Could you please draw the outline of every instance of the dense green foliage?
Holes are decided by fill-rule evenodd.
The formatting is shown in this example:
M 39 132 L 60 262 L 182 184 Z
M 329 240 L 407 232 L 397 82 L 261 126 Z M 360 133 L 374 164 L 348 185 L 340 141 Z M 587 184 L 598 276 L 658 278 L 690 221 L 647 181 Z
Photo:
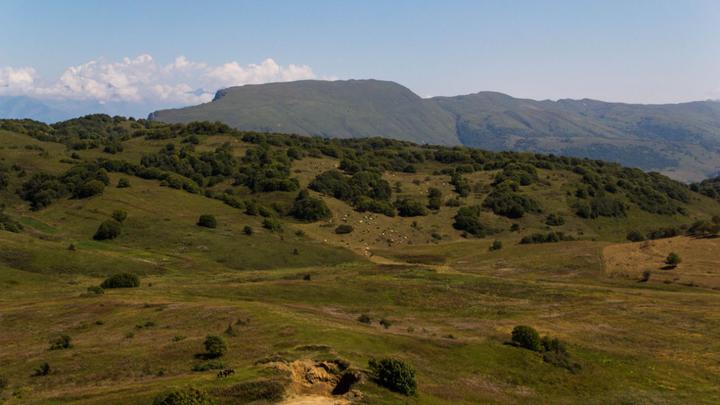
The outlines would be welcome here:
M 427 211 L 423 203 L 419 201 L 412 199 L 408 198 L 404 198 L 396 201 L 395 206 L 397 210 L 399 216 L 404 217 L 411 217 L 422 216 L 427 215 Z
M 227 350 L 227 345 L 225 341 L 222 337 L 214 335 L 208 335 L 203 343 L 205 348 L 205 352 L 208 357 L 214 358 L 221 357 Z
M 478 237 L 482 237 L 494 232 L 481 221 L 480 214 L 482 210 L 480 206 L 471 206 L 469 207 L 461 207 L 455 216 L 453 226 L 456 229 L 468 232 L 468 233 Z
M 533 328 L 529 326 L 524 325 L 520 325 L 513 328 L 511 336 L 512 342 L 520 347 L 528 349 L 534 351 L 540 351 L 542 346 L 541 345 L 541 341 L 539 333 Z
M 208 214 L 202 214 L 204 215 L 200 215 L 197 221 L 197 225 L 202 227 L 211 228 L 216 228 L 217 226 L 217 222 L 216 218 L 212 215 Z
M 491 209 L 495 214 L 511 218 L 519 218 L 528 213 L 541 211 L 539 204 L 532 199 L 513 192 L 506 189 L 497 189 L 486 197 L 482 206 Z
M 134 274 L 130 273 L 117 273 L 112 275 L 103 281 L 100 286 L 104 289 L 121 288 L 134 288 L 140 286 L 140 280 L 138 276 Z
M 411 366 L 399 359 L 385 358 L 378 361 L 374 359 L 369 360 L 369 368 L 376 382 L 382 386 L 405 395 L 414 395 L 417 390 L 417 384 L 415 376 L 415 370 Z
M 104 240 L 111 240 L 117 238 L 121 234 L 122 228 L 121 224 L 112 218 L 111 220 L 107 220 L 101 223 L 96 232 L 93 236 L 93 239 L 101 241 Z
M 521 239 L 520 244 L 528 244 L 547 243 L 551 243 L 565 241 L 570 241 L 574 240 L 574 238 L 562 232 L 550 232 L 546 233 L 534 233 L 530 235 L 526 236 Z
M 331 212 L 323 200 L 318 198 L 312 197 L 307 190 L 301 190 L 298 194 L 293 203 L 290 213 L 294 218 L 305 221 L 312 222 L 328 218 L 331 216 Z

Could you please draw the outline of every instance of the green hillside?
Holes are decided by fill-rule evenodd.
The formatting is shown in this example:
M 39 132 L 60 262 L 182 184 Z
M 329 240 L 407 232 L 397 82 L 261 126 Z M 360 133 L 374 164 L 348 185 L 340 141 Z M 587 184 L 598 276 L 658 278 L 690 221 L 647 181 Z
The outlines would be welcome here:
M 720 339 L 719 261 L 711 252 L 720 247 L 720 205 L 703 186 L 688 186 L 661 175 L 596 160 L 537 154 L 422 145 L 384 138 L 336 139 L 234 130 L 220 123 L 173 124 L 95 115 L 49 125 L 27 120 L 0 120 L 0 289 L 0 401 L 9 404 L 148 404 L 193 395 L 197 403 L 369 404 L 580 403 L 717 403 L 720 399 L 714 343 Z M 663 261 L 670 252 L 677 252 L 682 261 L 669 269 Z M 205 344 L 208 335 L 219 337 L 226 345 Z
M 276 83 L 235 87 L 219 91 L 212 102 L 194 107 L 158 111 L 150 115 L 151 119 L 165 122 L 220 121 L 239 129 L 250 131 L 279 132 L 342 138 L 381 136 L 397 139 L 444 145 L 457 145 L 458 141 L 454 134 L 454 120 L 449 114 L 435 105 L 426 102 L 408 89 L 393 82 L 372 80 L 326 81 L 307 80 L 287 83 Z
M 219 91 L 214 101 L 199 106 L 153 112 L 149 118 L 158 121 L 180 123 L 205 120 L 220 121 L 240 130 L 291 133 L 343 138 L 379 136 L 422 143 L 469 146 L 498 151 L 509 150 L 551 153 L 613 161 L 629 166 L 658 171 L 682 181 L 699 181 L 720 170 L 720 103 L 711 101 L 661 105 L 610 103 L 587 99 L 577 100 L 541 101 L 514 98 L 500 93 L 484 92 L 463 96 L 422 99 L 397 83 L 373 80 L 351 80 L 347 81 L 304 81 L 235 87 Z

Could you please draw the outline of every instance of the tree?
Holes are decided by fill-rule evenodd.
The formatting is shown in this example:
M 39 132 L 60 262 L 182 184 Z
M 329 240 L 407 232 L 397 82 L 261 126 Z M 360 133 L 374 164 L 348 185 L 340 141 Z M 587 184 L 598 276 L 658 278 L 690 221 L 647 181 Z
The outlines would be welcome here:
M 442 191 L 438 189 L 433 187 L 428 190 L 428 203 L 427 208 L 433 210 L 439 210 L 442 205 Z
M 465 231 L 475 236 L 480 237 L 486 236 L 488 234 L 492 233 L 491 229 L 481 222 L 480 215 L 481 210 L 479 206 L 471 206 L 469 207 L 461 207 L 458 211 L 454 218 L 453 228 L 460 230 Z
M 666 257 L 665 262 L 665 264 L 672 268 L 673 268 L 680 264 L 682 260 L 678 254 L 674 252 L 672 252 Z
M 117 238 L 121 233 L 121 224 L 114 219 L 104 221 L 99 227 L 93 237 L 93 239 L 100 241 L 103 240 L 111 240 Z
M 415 374 L 415 370 L 411 366 L 399 359 L 386 358 L 379 361 L 372 359 L 369 362 L 369 367 L 375 379 L 378 384 L 391 390 L 406 395 L 414 395 L 417 390 L 417 384 Z
M 402 217 L 409 217 L 422 216 L 427 215 L 427 211 L 423 205 L 420 201 L 404 198 L 404 199 L 397 200 L 395 204 L 398 211 L 398 215 Z
M 512 342 L 519 346 L 530 350 L 537 351 L 541 351 L 541 342 L 540 337 L 537 331 L 532 327 L 523 325 L 515 326 L 512 332 Z
M 99 180 L 91 180 L 85 183 L 84 183 L 77 188 L 74 193 L 76 198 L 86 198 L 101 194 L 105 188 L 105 184 Z
M 203 214 L 198 218 L 197 225 L 202 227 L 211 228 L 215 228 L 217 227 L 217 223 L 216 219 L 213 215 L 207 214 Z
M 337 227 L 336 226 L 335 233 L 338 234 L 347 234 L 353 232 L 354 228 L 351 225 L 347 224 L 342 224 Z
M 104 289 L 119 288 L 134 288 L 140 286 L 140 280 L 138 276 L 134 274 L 130 273 L 117 273 L 112 275 L 103 281 L 100 286 Z
M 206 352 L 207 356 L 214 358 L 221 357 L 227 350 L 227 346 L 223 338 L 219 336 L 212 335 L 208 335 L 204 341 L 204 345 Z
M 119 179 L 117 184 L 117 188 L 126 188 L 130 187 L 130 183 L 128 179 L 123 177 Z
M 328 218 L 331 216 L 330 210 L 322 199 L 311 197 L 307 190 L 301 190 L 297 196 L 290 211 L 290 215 L 297 219 L 312 222 Z

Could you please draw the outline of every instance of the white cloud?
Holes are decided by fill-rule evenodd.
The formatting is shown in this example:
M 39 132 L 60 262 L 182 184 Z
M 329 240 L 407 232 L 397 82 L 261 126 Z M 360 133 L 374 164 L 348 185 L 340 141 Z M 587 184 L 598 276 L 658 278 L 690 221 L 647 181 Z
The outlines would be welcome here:
M 17 68 L 7 67 L 0 67 L 0 92 L 22 92 L 32 88 L 35 80 L 36 74 L 35 70 L 30 67 Z
M 55 81 L 41 81 L 33 68 L 0 67 L 0 95 L 25 95 L 43 98 L 81 100 L 93 100 L 103 103 L 110 102 L 192 104 L 210 101 L 217 89 L 239 85 L 316 78 L 313 70 L 307 65 L 280 65 L 269 58 L 258 64 L 242 65 L 234 61 L 215 66 L 202 62 L 191 61 L 181 55 L 171 63 L 163 66 L 158 64 L 151 55 L 143 54 L 133 58 L 124 58 L 120 61 L 93 60 L 83 64 L 67 68 Z

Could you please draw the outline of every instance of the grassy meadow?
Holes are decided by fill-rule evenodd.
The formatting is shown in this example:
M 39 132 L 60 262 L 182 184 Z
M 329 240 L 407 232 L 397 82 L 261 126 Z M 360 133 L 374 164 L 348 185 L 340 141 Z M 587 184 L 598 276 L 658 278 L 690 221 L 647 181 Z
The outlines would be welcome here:
M 0 379 L 0 404 L 150 404 L 163 392 L 191 387 L 206 391 L 218 403 L 265 403 L 238 388 L 249 382 L 276 382 L 282 386 L 282 404 L 363 404 L 575 404 L 719 404 L 720 400 L 720 271 L 713 253 L 720 245 L 720 239 L 679 237 L 634 243 L 624 241 L 629 228 L 647 231 L 720 214 L 718 203 L 693 192 L 684 215 L 657 215 L 629 205 L 627 217 L 580 219 L 567 202 L 581 176 L 568 170 L 538 170 L 543 182 L 523 187 L 522 193 L 538 201 L 544 210 L 515 220 L 483 211 L 482 220 L 499 231 L 479 239 L 452 228 L 458 207 L 445 206 L 424 216 L 404 217 L 357 211 L 345 201 L 310 191 L 325 202 L 333 215 L 313 223 L 282 217 L 282 232 L 263 228 L 263 216 L 250 215 L 219 200 L 161 185 L 161 181 L 112 172 L 102 194 L 86 198 L 61 198 L 35 211 L 14 192 L 33 172 L 60 174 L 70 168 L 71 151 L 62 145 L 3 130 L 0 162 L 21 167 L 27 174 L 11 176 L 2 196 L 6 213 L 23 225 L 21 233 L 0 231 Z M 387 390 L 366 376 L 345 395 L 330 395 L 338 378 L 328 375 L 328 364 L 340 364 L 368 375 L 368 360 L 389 357 L 401 359 L 416 370 L 417 394 L 408 396 Z M 383 178 L 396 189 L 393 195 L 423 199 L 429 187 L 439 188 L 447 199 L 455 193 L 447 175 L 437 174 L 438 163 L 419 164 L 415 173 L 384 171 Z M 509 344 L 514 326 L 528 325 L 565 343 L 574 369 L 545 361 L 542 354 Z M 327 155 L 294 160 L 291 171 L 303 189 L 321 172 L 340 166 L 340 160 Z M 205 363 L 203 341 L 207 335 L 222 335 L 229 350 L 218 360 L 235 374 L 218 379 L 218 369 L 192 371 Z M 132 138 L 114 158 L 139 163 L 143 155 L 180 141 Z M 466 174 L 466 179 L 477 186 L 462 205 L 479 204 L 486 198 L 497 169 Z M 87 290 L 119 271 L 139 275 L 139 288 L 107 289 L 100 295 Z M 92 240 L 97 227 L 118 209 L 127 212 L 120 236 L 108 241 Z M 228 135 L 202 136 L 197 149 L 209 151 L 230 140 L 233 154 L 240 157 L 255 146 Z M 554 243 L 518 244 L 522 236 L 561 228 L 576 240 Z M 291 204 L 297 192 L 278 191 L 251 194 L 260 204 Z M 661 270 L 663 258 L 674 251 L 684 259 L 675 269 Z M 71 336 L 72 348 L 50 351 L 50 341 L 62 335 Z M 97 149 L 79 150 L 75 161 L 91 161 L 105 155 Z M 199 227 L 196 223 L 201 213 L 215 216 L 217 228 Z M 559 228 L 545 224 L 547 213 L 560 213 L 566 220 Z M 249 192 L 227 181 L 211 187 L 235 188 L 240 196 Z M 352 233 L 336 234 L 339 224 L 353 225 Z M 50 368 L 46 375 L 32 375 L 46 361 Z M 129 179 L 130 188 L 115 187 L 121 177 Z M 494 240 L 502 241 L 502 249 L 490 250 Z M 654 275 L 642 282 L 646 269 Z

